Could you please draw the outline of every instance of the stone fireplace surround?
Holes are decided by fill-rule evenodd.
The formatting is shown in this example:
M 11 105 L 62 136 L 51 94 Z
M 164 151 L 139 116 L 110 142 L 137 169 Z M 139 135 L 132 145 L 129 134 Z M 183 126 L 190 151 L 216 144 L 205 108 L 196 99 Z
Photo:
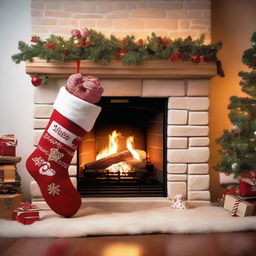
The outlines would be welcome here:
M 172 63 L 164 61 L 151 61 L 145 62 L 142 66 L 130 67 L 122 66 L 120 62 L 115 61 L 108 66 L 104 66 L 86 61 L 81 61 L 81 73 L 95 75 L 99 77 L 105 90 L 103 96 L 146 97 L 160 97 L 168 98 L 167 144 L 167 198 L 133 198 L 132 201 L 139 201 L 143 200 L 150 201 L 167 201 L 173 198 L 177 194 L 182 194 L 186 195 L 190 206 L 206 205 L 210 203 L 210 193 L 209 189 L 210 177 L 208 171 L 209 148 L 208 127 L 208 117 L 210 78 L 216 74 L 216 68 L 214 63 L 204 63 L 196 64 L 188 62 L 182 62 Z M 67 77 L 71 74 L 75 72 L 75 63 L 47 63 L 41 60 L 37 60 L 26 64 L 26 72 L 30 74 L 43 73 L 49 76 L 48 84 L 39 87 L 35 89 L 34 98 L 34 145 L 36 146 L 41 136 L 53 110 L 52 105 L 61 86 L 65 86 Z M 31 194 L 33 203 L 42 208 L 48 207 L 43 199 L 37 184 L 33 181 L 31 184 Z M 68 170 L 74 185 L 76 187 L 77 164 L 77 154 L 76 153 Z M 100 200 L 109 201 L 108 197 Z M 126 201 L 125 197 L 119 200 Z M 84 200 L 94 200 L 92 198 Z

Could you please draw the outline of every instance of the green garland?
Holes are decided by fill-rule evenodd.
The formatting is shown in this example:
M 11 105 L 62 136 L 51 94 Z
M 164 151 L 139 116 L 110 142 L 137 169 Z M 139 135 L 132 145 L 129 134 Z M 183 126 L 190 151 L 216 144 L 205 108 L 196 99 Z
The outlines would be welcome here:
M 144 40 L 141 39 L 136 41 L 134 36 L 127 36 L 121 40 L 112 35 L 108 39 L 101 33 L 91 29 L 86 37 L 82 37 L 81 35 L 74 36 L 74 33 L 68 40 L 64 40 L 61 36 L 50 35 L 45 41 L 36 36 L 32 37 L 30 45 L 20 40 L 18 48 L 20 52 L 12 56 L 12 60 L 17 64 L 23 61 L 32 61 L 32 58 L 37 57 L 49 61 L 63 62 L 77 60 L 90 60 L 94 62 L 100 62 L 104 64 L 109 64 L 114 59 L 120 59 L 124 65 L 137 65 L 141 64 L 146 60 L 166 60 L 171 59 L 173 62 L 179 59 L 184 60 L 191 60 L 197 63 L 202 59 L 207 62 L 217 62 L 217 53 L 221 48 L 221 42 L 205 45 L 204 42 L 204 34 L 199 39 L 193 40 L 190 35 L 186 39 L 178 38 L 174 40 L 168 37 L 163 38 L 153 33 Z

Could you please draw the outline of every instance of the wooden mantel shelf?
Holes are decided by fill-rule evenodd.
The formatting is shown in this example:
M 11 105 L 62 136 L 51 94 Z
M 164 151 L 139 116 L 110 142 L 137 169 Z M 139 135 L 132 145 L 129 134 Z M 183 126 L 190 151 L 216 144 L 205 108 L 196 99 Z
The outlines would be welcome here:
M 156 60 L 154 61 L 145 61 L 142 65 L 132 66 L 126 66 L 122 65 L 121 61 L 116 60 L 111 62 L 109 65 L 104 65 L 85 60 L 80 62 L 80 73 L 87 75 L 94 75 L 100 78 L 172 78 L 176 79 L 197 78 L 210 78 L 216 75 L 216 63 L 207 63 L 203 62 L 196 64 L 189 61 L 180 61 L 173 63 L 169 61 Z M 76 72 L 76 62 L 74 61 L 62 63 L 52 62 L 46 62 L 45 60 L 35 59 L 33 60 L 35 61 L 26 63 L 26 73 L 31 75 L 36 74 L 44 74 L 51 78 L 56 78 L 67 77 Z

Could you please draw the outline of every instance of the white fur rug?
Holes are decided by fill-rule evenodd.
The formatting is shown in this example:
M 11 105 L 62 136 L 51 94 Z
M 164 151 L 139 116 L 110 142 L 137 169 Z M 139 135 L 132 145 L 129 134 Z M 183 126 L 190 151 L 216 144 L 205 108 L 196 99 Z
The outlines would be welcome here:
M 31 225 L 24 225 L 15 221 L 0 220 L 0 237 L 79 237 L 97 235 L 128 235 L 158 233 L 207 233 L 245 231 L 256 231 L 256 216 L 250 217 L 231 217 L 227 211 L 220 207 L 208 206 L 204 206 L 186 210 L 170 210 L 170 207 L 164 206 L 158 203 L 95 203 L 89 203 L 72 218 L 66 218 L 60 217 L 49 211 L 44 211 L 40 212 L 40 216 L 41 220 L 36 222 Z

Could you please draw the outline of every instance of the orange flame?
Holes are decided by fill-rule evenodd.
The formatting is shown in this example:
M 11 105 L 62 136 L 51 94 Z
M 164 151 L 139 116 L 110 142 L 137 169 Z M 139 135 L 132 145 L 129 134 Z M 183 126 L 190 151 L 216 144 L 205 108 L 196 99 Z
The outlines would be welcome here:
M 135 137 L 131 136 L 127 138 L 126 145 L 127 148 L 131 153 L 136 160 L 140 160 L 140 156 L 139 155 L 134 148 L 134 138 Z
M 108 147 L 107 147 L 100 151 L 96 157 L 96 160 L 98 160 L 113 154 L 117 153 L 118 149 L 118 138 L 121 134 L 115 130 L 110 134 L 109 135 L 109 143 Z
M 111 134 L 107 135 L 109 136 L 109 139 L 108 146 L 99 152 L 96 157 L 96 160 L 98 160 L 108 156 L 114 154 L 118 152 L 118 144 L 119 138 L 121 135 L 121 133 L 118 133 L 115 129 Z M 119 162 L 121 163 L 114 164 L 108 167 L 107 169 L 113 172 L 117 172 L 118 171 L 123 172 L 127 172 L 131 170 L 131 166 L 130 166 L 125 162 Z M 139 155 L 134 148 L 135 147 L 134 142 L 134 138 L 133 136 L 129 136 L 126 141 L 126 146 L 127 148 L 131 153 L 135 159 L 140 160 L 140 156 Z

